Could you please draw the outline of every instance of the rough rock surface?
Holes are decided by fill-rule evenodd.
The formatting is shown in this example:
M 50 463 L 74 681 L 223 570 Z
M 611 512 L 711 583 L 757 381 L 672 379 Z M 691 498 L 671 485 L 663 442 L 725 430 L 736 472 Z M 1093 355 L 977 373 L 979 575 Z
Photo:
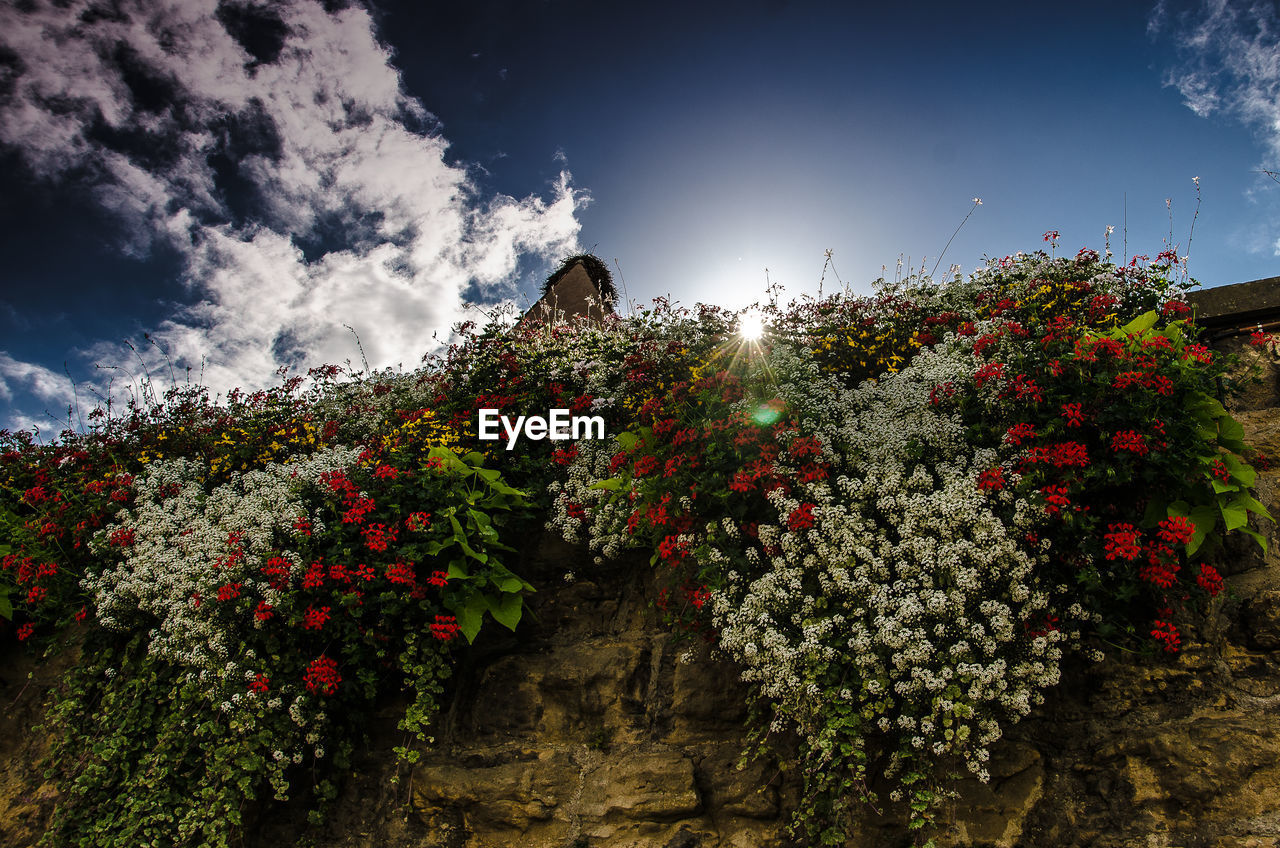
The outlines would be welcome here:
M 746 694 L 730 665 L 713 659 L 698 640 L 677 641 L 653 616 L 654 585 L 644 557 L 593 567 L 581 551 L 546 538 L 527 557 L 522 570 L 540 588 L 517 635 L 486 631 L 452 679 L 448 707 L 438 721 L 437 742 L 397 781 L 393 748 L 406 740 L 394 727 L 399 704 L 385 704 L 325 827 L 312 835 L 315 848 L 763 848 L 790 846 L 785 827 L 796 796 L 795 777 L 767 760 L 738 765 L 746 740 Z M 1273 848 L 1280 845 L 1280 537 L 1273 522 L 1250 520 L 1271 542 L 1265 556 L 1250 539 L 1236 544 L 1222 561 L 1230 591 L 1219 597 L 1178 657 L 1141 657 L 1113 651 L 1104 663 L 1071 665 L 1047 702 L 994 747 L 989 784 L 959 783 L 942 845 L 1011 848 Z M 42 696 L 58 671 L 12 656 L 2 664 L 0 732 L 0 848 L 33 845 L 55 796 L 32 765 L 44 744 L 32 731 Z M 1250 442 L 1280 459 L 1280 398 L 1248 396 L 1236 411 Z M 260 822 L 245 842 L 251 848 L 295 844 L 303 830 L 303 811 L 287 809 Z M 892 848 L 913 844 L 899 824 L 868 812 L 852 848 Z M 1259 475 L 1259 498 L 1280 516 L 1280 470 Z M 1276 380 L 1275 356 L 1258 356 L 1266 386 Z

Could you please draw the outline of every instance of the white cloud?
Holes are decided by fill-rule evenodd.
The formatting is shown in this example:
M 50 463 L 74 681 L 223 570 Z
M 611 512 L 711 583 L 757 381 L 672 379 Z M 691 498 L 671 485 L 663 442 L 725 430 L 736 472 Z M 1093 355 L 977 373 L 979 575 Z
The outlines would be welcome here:
M 122 0 L 107 7 L 84 0 L 0 5 L 0 41 L 18 60 L 0 63 L 0 142 L 17 150 L 36 173 L 51 179 L 88 174 L 96 201 L 109 209 L 129 233 L 128 249 L 143 251 L 160 240 L 185 256 L 185 283 L 200 296 L 198 304 L 172 316 L 151 334 L 178 364 L 204 369 L 206 384 L 216 390 L 267 383 L 279 365 L 345 361 L 355 350 L 344 324 L 356 328 L 371 365 L 413 364 L 463 312 L 462 293 L 473 286 L 492 299 L 507 294 L 520 255 L 558 256 L 575 249 L 583 194 L 573 188 L 566 170 L 543 198 L 482 197 L 463 166 L 446 163 L 446 144 L 423 105 L 407 94 L 387 48 L 378 41 L 369 12 L 357 5 L 331 13 L 312 0 L 257 3 L 208 0 Z M 124 362 L 133 355 L 105 343 L 90 352 L 106 361 Z M 232 35 L 246 27 L 255 30 L 254 56 Z M 0 369 L 39 369 L 1 354 Z
M 1177 54 L 1176 66 L 1167 73 L 1166 84 L 1177 88 L 1189 108 L 1202 118 L 1218 113 L 1233 116 L 1259 132 L 1266 146 L 1270 167 L 1280 162 L 1280 13 L 1274 3 L 1245 3 L 1232 0 L 1206 0 L 1197 11 L 1170 16 L 1162 0 L 1153 11 L 1147 29 L 1154 34 L 1171 29 Z

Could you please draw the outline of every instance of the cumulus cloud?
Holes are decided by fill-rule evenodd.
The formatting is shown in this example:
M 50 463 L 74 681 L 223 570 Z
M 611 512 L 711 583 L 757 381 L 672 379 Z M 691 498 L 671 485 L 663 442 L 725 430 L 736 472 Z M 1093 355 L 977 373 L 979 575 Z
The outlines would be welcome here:
M 265 383 L 279 366 L 345 361 L 354 349 L 344 324 L 356 328 L 371 366 L 416 362 L 431 346 L 433 333 L 446 329 L 464 313 L 463 292 L 497 300 L 507 293 L 520 255 L 554 257 L 575 249 L 582 195 L 565 170 L 544 197 L 482 196 L 464 166 L 446 161 L 447 144 L 433 116 L 405 90 L 389 50 L 378 38 L 368 9 L 336 0 L 58 0 L 0 3 L 0 143 L 17 151 L 37 176 L 80 183 L 124 226 L 126 249 L 143 253 L 159 242 L 178 250 L 185 262 L 185 281 L 199 301 L 155 328 L 152 336 L 177 364 L 203 368 L 206 383 L 216 390 Z M 126 359 L 108 344 L 91 353 Z M 6 381 L 19 363 L 0 359 Z
M 1267 147 L 1267 168 L 1280 167 L 1280 12 L 1274 3 L 1247 3 L 1230 0 L 1208 0 L 1195 10 L 1172 15 L 1163 1 L 1154 8 L 1147 29 L 1153 34 L 1171 33 L 1176 53 L 1176 63 L 1166 76 L 1166 84 L 1177 88 L 1189 108 L 1202 117 L 1220 114 L 1236 118 L 1258 131 Z

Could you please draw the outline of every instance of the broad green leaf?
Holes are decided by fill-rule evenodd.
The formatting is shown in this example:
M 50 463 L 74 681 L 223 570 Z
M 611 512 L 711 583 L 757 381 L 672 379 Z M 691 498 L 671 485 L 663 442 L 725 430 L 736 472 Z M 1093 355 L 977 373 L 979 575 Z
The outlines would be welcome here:
M 1265 554 L 1267 550 L 1267 544 L 1264 536 L 1251 528 L 1246 526 L 1238 528 L 1238 532 L 1243 533 L 1254 539 L 1259 545 L 1263 553 Z
M 482 453 L 475 451 L 471 451 L 461 457 L 461 462 L 472 467 L 473 470 L 478 470 L 478 467 L 483 465 L 485 458 Z
M 485 597 L 481 594 L 477 593 L 469 597 L 464 605 L 454 610 L 460 630 L 467 639 L 468 643 L 473 643 L 482 626 L 484 613 L 487 606 Z
M 1189 518 L 1195 526 L 1193 537 L 1187 548 L 1188 555 L 1194 555 L 1204 541 L 1213 530 L 1217 522 L 1217 508 L 1210 505 L 1201 505 L 1190 511 Z
M 1234 479 L 1238 480 L 1244 487 L 1249 487 L 1253 486 L 1256 480 L 1256 471 L 1250 466 L 1242 461 L 1236 456 L 1232 454 L 1224 454 L 1221 458 Z
M 459 540 L 458 544 L 465 554 L 475 559 L 481 563 L 487 564 L 489 559 L 487 554 L 482 552 L 478 552 L 472 548 L 464 540 Z
M 1242 493 L 1234 499 L 1235 503 L 1239 504 L 1249 511 L 1251 511 L 1263 517 L 1270 519 L 1271 515 L 1264 505 L 1246 493 Z
M 1189 505 L 1185 501 L 1179 500 L 1168 505 L 1167 510 L 1167 517 L 1186 517 L 1190 515 L 1191 509 Z
M 1218 494 L 1229 492 L 1239 491 L 1239 486 L 1232 484 L 1227 484 L 1222 482 L 1207 471 L 1206 475 L 1210 480 L 1215 493 Z
M 622 479 L 617 477 L 612 477 L 596 482 L 589 486 L 589 489 L 596 490 L 616 491 L 620 489 L 622 485 Z
M 1188 410 L 1195 412 L 1204 411 L 1214 418 L 1221 418 L 1228 414 L 1226 410 L 1217 399 L 1207 394 L 1201 393 L 1191 399 L 1188 403 Z
M 621 448 L 625 451 L 630 451 L 639 441 L 639 435 L 629 431 L 624 431 L 617 434 L 616 440 Z
M 1230 531 L 1247 525 L 1247 511 L 1244 506 L 1234 502 L 1227 504 L 1219 504 L 1220 509 L 1223 517 L 1226 530 Z
M 1219 441 L 1224 444 L 1231 442 L 1240 442 L 1244 437 L 1243 427 L 1233 418 L 1228 415 L 1223 417 L 1219 421 Z
M 1158 319 L 1158 314 L 1154 311 L 1148 311 L 1129 322 L 1120 329 L 1121 333 L 1125 335 L 1136 335 L 1144 333 L 1155 325 Z
M 7 589 L 0 591 L 0 616 L 8 620 L 12 620 L 13 616 L 13 610 L 11 601 Z
M 466 563 L 465 559 L 455 559 L 449 563 L 447 574 L 449 579 L 469 579 L 469 574 L 466 567 Z
M 1167 517 L 1170 513 L 1167 512 L 1168 506 L 1165 502 L 1157 498 L 1152 498 L 1148 503 L 1142 521 L 1143 527 L 1153 527 L 1161 520 Z
M 523 606 L 521 594 L 504 592 L 499 599 L 486 598 L 489 610 L 495 620 L 510 630 L 514 631 L 522 616 Z

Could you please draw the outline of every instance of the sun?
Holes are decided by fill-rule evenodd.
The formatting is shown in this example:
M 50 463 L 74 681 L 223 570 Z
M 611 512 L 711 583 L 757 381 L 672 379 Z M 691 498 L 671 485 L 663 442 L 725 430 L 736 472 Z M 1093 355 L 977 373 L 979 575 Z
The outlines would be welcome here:
M 739 319 L 738 334 L 743 340 L 750 341 L 760 340 L 764 332 L 764 318 L 759 312 L 752 310 L 744 313 Z

